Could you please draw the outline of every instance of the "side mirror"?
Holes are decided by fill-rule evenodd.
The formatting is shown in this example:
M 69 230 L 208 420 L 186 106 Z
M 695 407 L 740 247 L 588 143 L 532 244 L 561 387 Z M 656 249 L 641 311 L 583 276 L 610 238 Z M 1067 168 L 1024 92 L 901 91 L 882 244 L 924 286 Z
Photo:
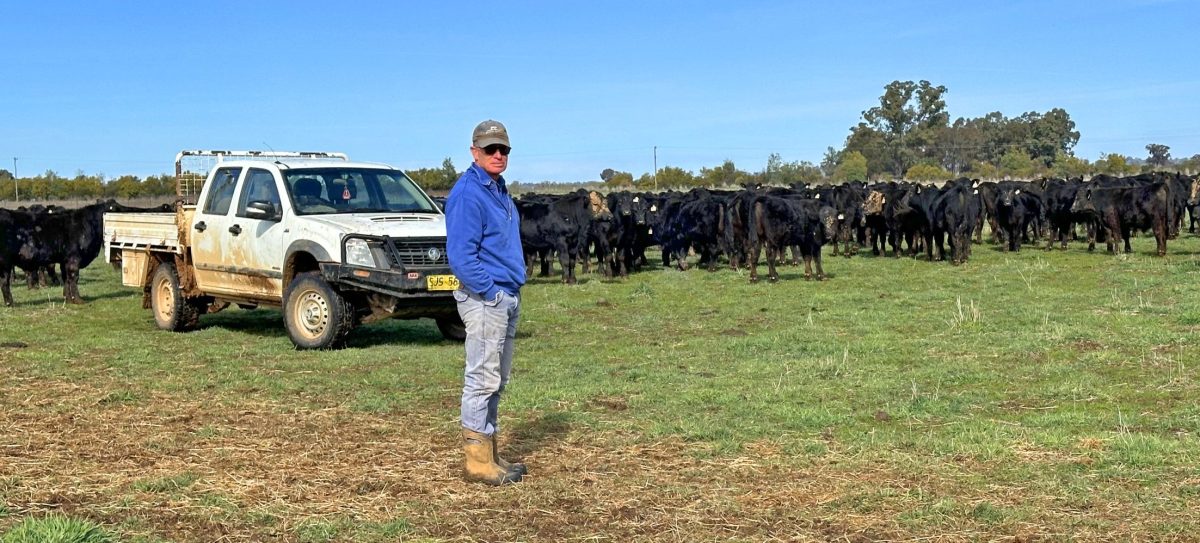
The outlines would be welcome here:
M 266 201 L 252 201 L 247 204 L 246 213 L 248 218 L 261 220 L 278 221 L 281 219 L 281 213 L 272 202 Z

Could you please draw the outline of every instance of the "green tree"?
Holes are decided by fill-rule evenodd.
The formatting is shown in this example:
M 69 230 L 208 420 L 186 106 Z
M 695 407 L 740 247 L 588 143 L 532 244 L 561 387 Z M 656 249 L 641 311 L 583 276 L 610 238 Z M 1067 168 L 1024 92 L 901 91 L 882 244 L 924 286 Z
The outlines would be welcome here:
M 441 171 L 441 184 L 447 189 L 451 189 L 460 175 L 457 171 L 450 157 L 446 157 L 443 161 Z
M 667 166 L 660 169 L 657 174 L 657 183 L 659 188 L 685 188 L 692 187 L 697 185 L 697 178 L 690 172 L 678 167 Z
M 1145 160 L 1148 166 L 1159 169 L 1167 167 L 1170 163 L 1170 149 L 1167 145 L 1151 143 L 1145 146 L 1149 157 Z
M 1130 164 L 1131 160 L 1129 158 L 1117 153 L 1102 154 L 1102 159 L 1097 160 L 1094 164 L 1095 173 L 1102 174 L 1107 174 L 1117 176 L 1130 175 L 1137 172 L 1138 168 Z
M 142 190 L 146 194 L 152 196 L 173 196 L 177 194 L 176 187 L 176 177 L 172 174 L 164 174 L 152 175 L 141 181 Z
M 1033 112 L 1027 113 L 1020 118 L 1019 122 L 1029 125 L 1024 141 L 1024 147 L 1031 158 L 1038 160 L 1045 166 L 1049 166 L 1054 160 L 1059 152 L 1070 153 L 1080 136 L 1079 132 L 1075 130 L 1075 124 L 1066 111 L 1060 108 L 1054 108 L 1044 114 Z
M 970 170 L 974 177 L 982 179 L 999 179 L 1001 176 L 999 167 L 989 162 L 983 161 L 979 161 L 972 164 Z
M 1030 156 L 1027 152 L 1022 149 L 1016 148 L 1011 149 L 1001 157 L 999 165 L 999 171 L 1001 175 L 1017 179 L 1031 179 L 1039 172 L 1041 164 Z
M 1086 176 L 1092 172 L 1092 166 L 1086 159 L 1082 159 L 1062 151 L 1058 151 L 1049 171 L 1053 176 L 1061 178 L 1072 178 Z
M 780 171 L 784 184 L 790 185 L 797 183 L 815 184 L 820 182 L 824 179 L 824 175 L 819 167 L 808 161 L 798 161 L 792 162 L 784 163 Z
M 1200 154 L 1196 154 L 1179 162 L 1177 166 L 1180 171 L 1189 175 L 1193 175 L 1200 172 Z
M 714 168 L 701 168 L 699 175 L 702 185 L 713 187 L 728 186 L 735 186 L 739 184 L 744 177 L 744 172 L 739 171 L 732 160 L 726 159 L 721 166 Z
M 143 185 L 140 179 L 132 175 L 124 175 L 112 181 L 106 187 L 105 192 L 107 196 L 121 200 L 126 200 L 142 196 L 143 192 Z
M 850 151 L 848 152 L 843 152 L 832 176 L 833 180 L 838 182 L 857 181 L 866 181 L 868 178 L 868 160 L 860 151 Z
M 820 164 L 820 168 L 824 176 L 828 178 L 832 178 L 836 170 L 841 158 L 842 152 L 836 150 L 830 145 L 826 150 Z
M 949 120 L 943 95 L 947 92 L 945 86 L 934 86 L 928 81 L 923 80 L 917 83 L 910 81 L 894 81 L 886 86 L 880 100 L 880 105 L 863 112 L 864 123 L 860 123 L 853 131 L 869 131 L 877 134 L 883 148 L 882 152 L 887 164 L 887 171 L 899 177 L 919 158 L 935 156 L 938 152 L 934 145 L 938 140 L 941 131 L 947 127 Z M 868 141 L 876 139 L 872 134 L 865 134 L 863 139 Z M 847 145 L 847 149 L 865 150 Z
M 89 176 L 80 171 L 73 179 L 64 182 L 64 192 L 66 197 L 71 198 L 83 198 L 90 199 L 98 197 L 103 193 L 103 176 Z
M 601 178 L 606 186 L 617 188 L 625 188 L 633 186 L 633 177 L 631 173 L 614 170 L 610 168 L 604 170 L 601 174 Z
M 937 164 L 927 163 L 921 163 L 911 166 L 904 177 L 907 179 L 913 181 L 929 182 L 950 179 L 953 175 L 948 171 Z
M 842 153 L 857 152 L 866 159 L 868 167 L 868 175 L 873 177 L 882 175 L 889 171 L 889 165 L 892 163 L 884 140 L 883 134 L 873 129 L 864 122 L 860 122 L 856 127 L 851 129 L 851 133 L 848 137 Z

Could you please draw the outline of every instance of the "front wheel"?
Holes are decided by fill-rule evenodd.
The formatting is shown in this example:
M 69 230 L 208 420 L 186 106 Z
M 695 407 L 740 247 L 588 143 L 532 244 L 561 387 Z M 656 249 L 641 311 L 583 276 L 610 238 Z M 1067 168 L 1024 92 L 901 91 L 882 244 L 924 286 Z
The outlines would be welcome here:
M 285 294 L 284 321 L 289 337 L 298 349 L 331 349 L 340 348 L 353 326 L 354 310 L 352 305 L 326 282 L 316 271 L 299 274 L 291 281 Z
M 185 298 L 183 294 L 177 269 L 173 262 L 163 262 L 158 265 L 151 279 L 151 308 L 156 324 L 161 330 L 184 331 L 194 329 L 198 326 L 200 313 L 199 309 Z
M 435 318 L 435 321 L 439 330 L 445 339 L 452 341 L 463 342 L 466 338 L 466 330 L 465 325 L 458 314 L 453 314 L 455 315 Z

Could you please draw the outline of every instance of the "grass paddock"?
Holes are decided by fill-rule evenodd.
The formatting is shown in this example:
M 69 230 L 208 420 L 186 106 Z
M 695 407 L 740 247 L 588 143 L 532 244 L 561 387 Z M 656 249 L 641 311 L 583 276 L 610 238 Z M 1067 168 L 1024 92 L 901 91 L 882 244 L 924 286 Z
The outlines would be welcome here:
M 518 485 L 494 489 L 462 482 L 458 416 L 463 347 L 443 340 L 432 321 L 388 321 L 356 329 L 344 351 L 295 352 L 276 311 L 235 309 L 203 317 L 199 331 L 178 334 L 157 330 L 137 291 L 120 285 L 120 274 L 101 262 L 85 269 L 80 287 L 87 305 L 63 305 L 60 288 L 32 290 L 14 284 L 15 307 L 0 309 L 0 534 L 31 518 L 66 516 L 98 525 L 121 541 L 534 541 L 995 540 L 1195 540 L 1200 530 L 1200 409 L 1195 346 L 1200 324 L 1200 239 L 1185 233 L 1156 258 L 1152 238 L 1138 237 L 1131 255 L 1088 254 L 1080 243 L 1049 252 L 1028 245 L 1018 254 L 979 244 L 963 267 L 905 257 L 825 257 L 826 282 L 804 281 L 801 268 L 785 266 L 779 283 L 749 284 L 746 271 L 650 268 L 620 281 L 582 274 L 579 286 L 560 285 L 556 277 L 536 278 L 525 288 L 513 379 L 501 407 L 503 449 L 529 465 L 531 475 Z

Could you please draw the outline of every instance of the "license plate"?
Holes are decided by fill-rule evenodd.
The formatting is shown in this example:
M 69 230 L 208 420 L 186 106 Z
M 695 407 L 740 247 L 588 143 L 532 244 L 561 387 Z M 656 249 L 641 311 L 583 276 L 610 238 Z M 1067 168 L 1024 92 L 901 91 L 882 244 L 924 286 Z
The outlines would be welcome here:
M 460 281 L 453 275 L 429 275 L 427 278 L 427 289 L 433 291 L 455 290 L 460 287 Z

